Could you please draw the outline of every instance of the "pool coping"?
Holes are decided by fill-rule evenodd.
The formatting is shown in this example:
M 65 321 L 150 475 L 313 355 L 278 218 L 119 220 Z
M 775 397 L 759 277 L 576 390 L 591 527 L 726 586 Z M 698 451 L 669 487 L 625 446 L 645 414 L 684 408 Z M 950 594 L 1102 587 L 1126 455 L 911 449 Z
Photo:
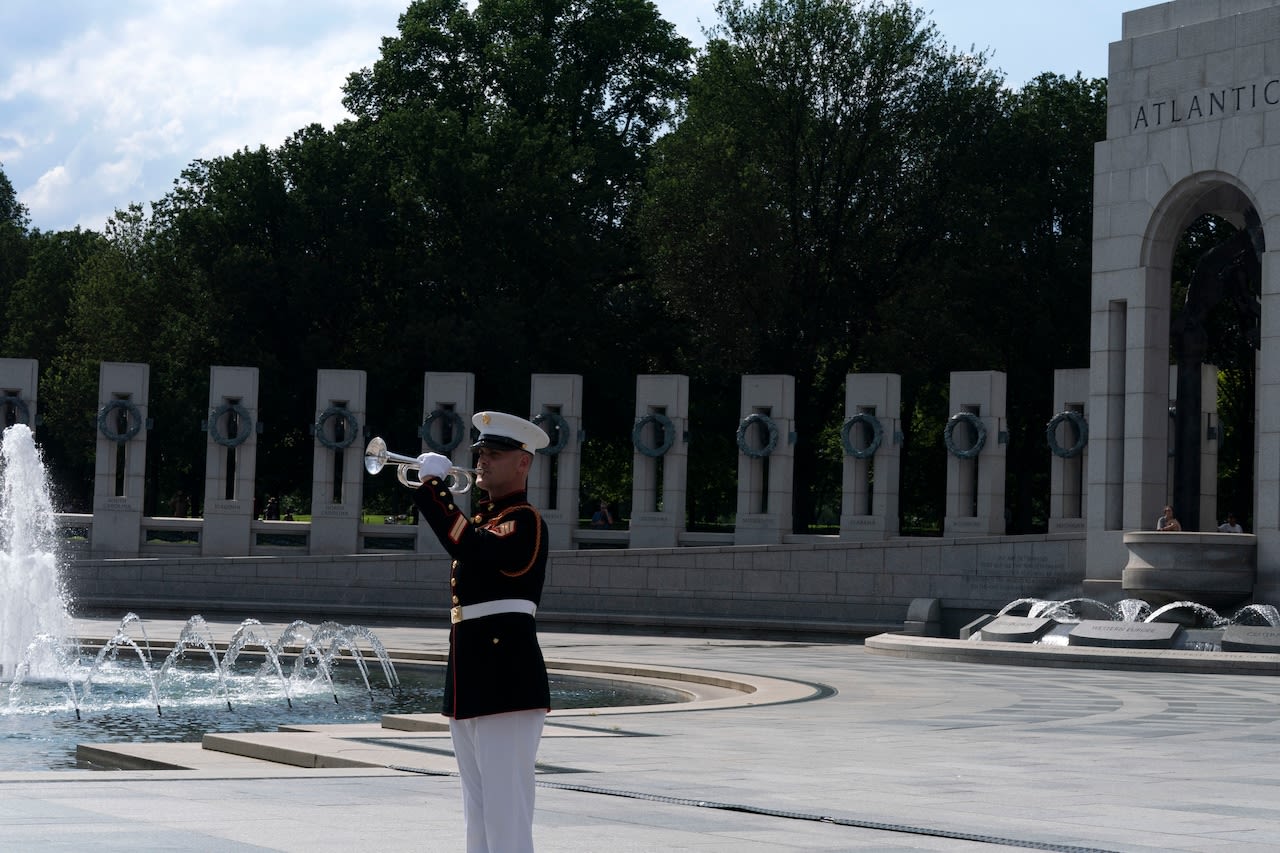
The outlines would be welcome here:
M 92 765 L 89 771 L 122 770 L 260 771 L 269 768 L 308 770 L 384 770 L 452 774 L 456 772 L 446 718 L 437 713 L 383 715 L 380 722 L 345 724 L 283 725 L 273 732 L 205 733 L 200 743 L 78 743 L 77 759 Z M 546 661 L 549 673 L 659 686 L 688 696 L 687 701 L 649 705 L 551 710 L 543 737 L 584 736 L 583 730 L 562 724 L 574 718 L 718 710 L 810 700 L 824 695 L 821 687 L 801 682 L 747 674 L 594 660 L 559 659 Z M 386 649 L 395 666 L 439 665 L 446 659 L 444 654 Z

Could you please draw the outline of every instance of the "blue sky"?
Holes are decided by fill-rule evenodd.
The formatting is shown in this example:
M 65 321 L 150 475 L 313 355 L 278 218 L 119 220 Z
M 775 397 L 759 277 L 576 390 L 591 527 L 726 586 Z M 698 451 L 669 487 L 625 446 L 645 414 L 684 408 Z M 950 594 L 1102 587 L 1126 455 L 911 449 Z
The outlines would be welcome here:
M 81 226 L 100 231 L 115 209 L 160 199 L 191 160 L 229 154 L 244 147 L 278 146 L 294 131 L 315 121 L 330 127 L 347 116 L 341 105 L 341 86 L 349 73 L 376 61 L 381 38 L 393 34 L 406 0 L 60 0 L 3 0 L 0 4 L 0 163 L 30 212 L 33 227 L 49 231 Z M 1135 0 L 911 0 L 935 22 L 944 41 L 958 48 L 984 50 L 1011 85 L 1018 86 L 1044 71 L 1105 77 L 1108 43 L 1119 39 L 1122 12 L 1149 4 Z M 716 22 L 715 0 L 656 0 L 660 10 L 686 36 L 700 45 L 704 28 Z

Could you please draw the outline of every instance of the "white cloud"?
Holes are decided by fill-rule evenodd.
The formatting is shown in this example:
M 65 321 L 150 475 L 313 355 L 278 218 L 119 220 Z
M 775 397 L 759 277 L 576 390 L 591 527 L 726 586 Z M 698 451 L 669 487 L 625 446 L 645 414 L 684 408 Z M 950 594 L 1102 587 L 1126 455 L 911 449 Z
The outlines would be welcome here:
M 94 170 L 91 180 L 93 184 L 106 192 L 118 197 L 127 194 L 129 190 L 136 186 L 137 179 L 141 172 L 141 163 L 136 159 L 127 158 L 101 164 Z
M 71 174 L 65 166 L 59 165 L 40 176 L 35 185 L 30 192 L 21 195 L 20 200 L 31 209 L 40 208 L 56 208 L 61 206 L 72 184 Z
M 377 60 L 382 38 L 396 35 L 397 20 L 411 0 L 112 0 L 111 4 L 76 0 L 2 0 L 0 34 L 0 163 L 31 213 L 32 225 L 45 231 L 81 226 L 101 231 L 112 210 L 160 199 L 191 160 L 228 155 L 243 148 L 278 147 L 297 130 L 316 122 L 328 127 L 348 117 L 340 101 L 347 76 Z M 714 19 L 714 0 L 659 0 L 660 10 L 687 36 L 700 43 L 697 27 Z
M 277 0 L 205 0 L 198 2 L 122 4 L 117 17 L 83 24 L 73 15 L 40 24 L 68 30 L 59 37 L 43 39 L 41 52 L 31 56 L 0 34 L 0 159 L 38 228 L 57 229 L 79 224 L 101 230 L 105 219 L 81 219 L 65 197 L 73 184 L 81 210 L 115 210 L 135 201 L 156 201 L 191 160 L 229 154 L 244 147 L 279 146 L 292 132 L 315 121 L 329 127 L 347 116 L 341 105 L 341 88 L 348 74 L 376 61 L 382 37 L 394 34 L 396 21 L 408 0 L 315 0 L 306 4 Z

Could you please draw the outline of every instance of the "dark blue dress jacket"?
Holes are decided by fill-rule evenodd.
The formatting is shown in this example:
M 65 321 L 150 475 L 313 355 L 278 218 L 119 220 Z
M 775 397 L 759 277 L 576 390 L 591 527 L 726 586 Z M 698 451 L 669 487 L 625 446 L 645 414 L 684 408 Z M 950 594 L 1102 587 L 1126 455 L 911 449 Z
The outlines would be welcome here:
M 472 518 L 467 518 L 454 503 L 453 496 L 439 478 L 429 478 L 412 495 L 423 520 L 430 525 L 451 557 L 451 606 L 461 606 L 465 616 L 467 605 L 502 599 L 525 599 L 539 605 L 545 578 L 548 550 L 546 524 L 522 490 L 494 501 L 482 497 Z M 530 709 L 549 709 L 550 697 L 546 667 L 536 634 L 534 616 L 520 613 L 503 613 L 452 623 L 442 714 L 459 719 Z

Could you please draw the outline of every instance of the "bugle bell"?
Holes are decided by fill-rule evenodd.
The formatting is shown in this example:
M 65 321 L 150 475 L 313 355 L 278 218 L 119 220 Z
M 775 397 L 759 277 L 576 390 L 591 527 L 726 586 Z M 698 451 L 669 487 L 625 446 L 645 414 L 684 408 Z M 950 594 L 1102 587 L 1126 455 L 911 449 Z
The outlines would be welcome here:
M 417 458 L 398 454 L 388 451 L 385 441 L 379 437 L 374 437 L 367 445 L 365 453 L 365 468 L 371 474 L 377 474 L 389 463 L 397 465 L 397 475 L 400 482 L 408 488 L 418 488 L 422 481 L 415 476 L 412 480 L 408 475 L 410 471 L 418 472 L 419 466 Z M 456 494 L 463 494 L 470 491 L 475 482 L 477 470 L 457 467 L 451 467 L 445 478 L 447 489 Z

